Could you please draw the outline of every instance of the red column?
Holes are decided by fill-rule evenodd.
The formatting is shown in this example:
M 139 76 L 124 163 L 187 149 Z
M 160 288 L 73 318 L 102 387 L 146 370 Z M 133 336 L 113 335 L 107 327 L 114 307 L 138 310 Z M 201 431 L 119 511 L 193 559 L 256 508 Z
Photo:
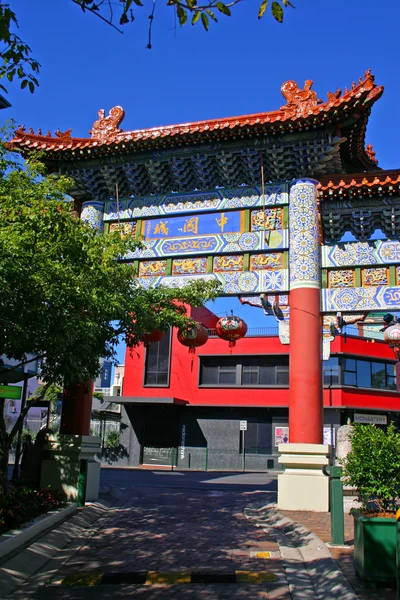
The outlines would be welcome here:
M 321 272 L 320 265 L 320 247 L 316 182 L 311 180 L 299 180 L 290 188 L 289 223 L 290 243 L 289 252 L 290 286 L 289 302 L 290 308 L 290 356 L 289 379 L 290 384 L 289 405 L 289 439 L 291 443 L 300 443 L 319 444 L 323 442 L 323 410 L 322 387 L 320 287 Z
M 93 381 L 89 381 L 84 383 L 74 385 L 64 389 L 62 411 L 60 426 L 60 434 L 90 435 L 90 425 L 92 405 L 93 395 Z
M 320 289 L 300 288 L 290 291 L 290 372 L 289 376 L 290 386 L 289 427 L 290 443 L 308 443 L 321 444 L 323 440 L 323 413 L 322 390 L 321 355 Z

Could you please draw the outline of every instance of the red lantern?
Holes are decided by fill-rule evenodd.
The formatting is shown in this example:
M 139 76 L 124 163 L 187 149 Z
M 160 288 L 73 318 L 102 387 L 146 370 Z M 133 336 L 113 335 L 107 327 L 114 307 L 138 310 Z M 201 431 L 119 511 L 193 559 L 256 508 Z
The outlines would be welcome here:
M 240 339 L 244 337 L 247 331 L 247 324 L 240 318 L 232 315 L 230 316 L 224 317 L 218 320 L 216 324 L 216 333 L 221 339 L 229 341 L 229 346 L 233 348 L 236 344 L 236 340 Z
M 199 323 L 193 325 L 189 325 L 185 330 L 179 330 L 177 336 L 178 341 L 183 345 L 189 347 L 189 353 L 195 353 L 195 348 L 203 345 L 207 342 L 208 338 L 208 334 L 207 330 L 204 326 Z
M 385 342 L 389 344 L 389 346 L 393 348 L 394 355 L 397 361 L 399 359 L 400 347 L 400 324 L 396 323 L 396 324 L 389 327 L 385 329 L 384 334 L 384 338 Z
M 164 336 L 164 332 L 160 330 L 155 330 L 150 333 L 143 334 L 143 339 L 145 346 L 147 346 L 151 343 L 155 343 L 161 341 L 161 340 Z

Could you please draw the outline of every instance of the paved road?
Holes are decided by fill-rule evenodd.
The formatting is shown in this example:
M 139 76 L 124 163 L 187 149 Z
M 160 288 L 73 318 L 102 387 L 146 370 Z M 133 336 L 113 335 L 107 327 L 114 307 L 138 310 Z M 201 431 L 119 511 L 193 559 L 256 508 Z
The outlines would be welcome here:
M 277 489 L 277 473 L 250 473 L 214 472 L 168 471 L 154 470 L 106 469 L 101 470 L 101 484 L 111 485 L 124 488 L 131 487 L 154 487 L 228 491 L 245 491 L 264 492 L 270 495 L 270 500 L 274 501 Z
M 169 597 L 175 600 L 262 600 L 267 598 L 285 600 L 289 599 L 287 584 L 277 545 L 262 531 L 244 517 L 243 510 L 247 505 L 269 503 L 275 494 L 276 481 L 267 474 L 170 472 L 103 469 L 101 475 L 103 492 L 110 491 L 124 494 L 127 501 L 120 509 L 91 527 L 90 535 L 80 541 L 80 547 L 64 553 L 63 563 L 49 585 L 36 593 L 34 597 L 41 600 L 104 600 L 132 598 L 147 600 L 161 600 Z M 242 571 L 254 573 L 267 572 L 276 582 L 240 583 L 172 583 L 142 584 L 96 585 L 92 587 L 67 587 L 54 584 L 66 576 L 74 576 L 89 572 L 129 574 L 150 571 L 166 573 L 216 572 L 217 575 Z M 273 552 L 269 558 L 255 556 L 255 552 Z

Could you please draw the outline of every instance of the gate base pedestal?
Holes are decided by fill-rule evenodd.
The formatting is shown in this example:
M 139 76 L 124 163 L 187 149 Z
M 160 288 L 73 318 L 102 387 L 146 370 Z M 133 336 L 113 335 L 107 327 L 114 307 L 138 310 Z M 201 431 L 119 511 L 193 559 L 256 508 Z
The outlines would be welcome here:
M 323 444 L 290 443 L 279 445 L 279 462 L 285 468 L 284 472 L 278 475 L 278 509 L 287 510 L 329 512 L 329 477 L 324 475 L 323 468 L 330 463 L 330 446 Z
M 97 500 L 99 496 L 99 483 L 101 462 L 94 457 L 101 452 L 101 438 L 96 436 L 80 435 L 62 435 L 48 434 L 44 448 L 44 459 L 42 463 L 41 472 L 40 486 L 63 490 L 70 500 L 76 501 L 78 494 L 78 482 L 80 470 L 80 460 L 87 460 L 86 502 L 91 502 Z

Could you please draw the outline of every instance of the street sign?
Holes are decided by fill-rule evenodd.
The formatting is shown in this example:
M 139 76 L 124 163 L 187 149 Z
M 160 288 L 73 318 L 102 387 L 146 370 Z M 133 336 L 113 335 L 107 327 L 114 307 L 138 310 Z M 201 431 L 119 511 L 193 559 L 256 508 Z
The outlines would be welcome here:
M 245 420 L 241 421 L 240 422 L 240 431 L 246 431 L 247 429 L 247 421 Z
M 0 398 L 13 399 L 15 399 L 19 400 L 21 397 L 21 392 L 22 388 L 23 387 L 17 386 L 0 385 Z

